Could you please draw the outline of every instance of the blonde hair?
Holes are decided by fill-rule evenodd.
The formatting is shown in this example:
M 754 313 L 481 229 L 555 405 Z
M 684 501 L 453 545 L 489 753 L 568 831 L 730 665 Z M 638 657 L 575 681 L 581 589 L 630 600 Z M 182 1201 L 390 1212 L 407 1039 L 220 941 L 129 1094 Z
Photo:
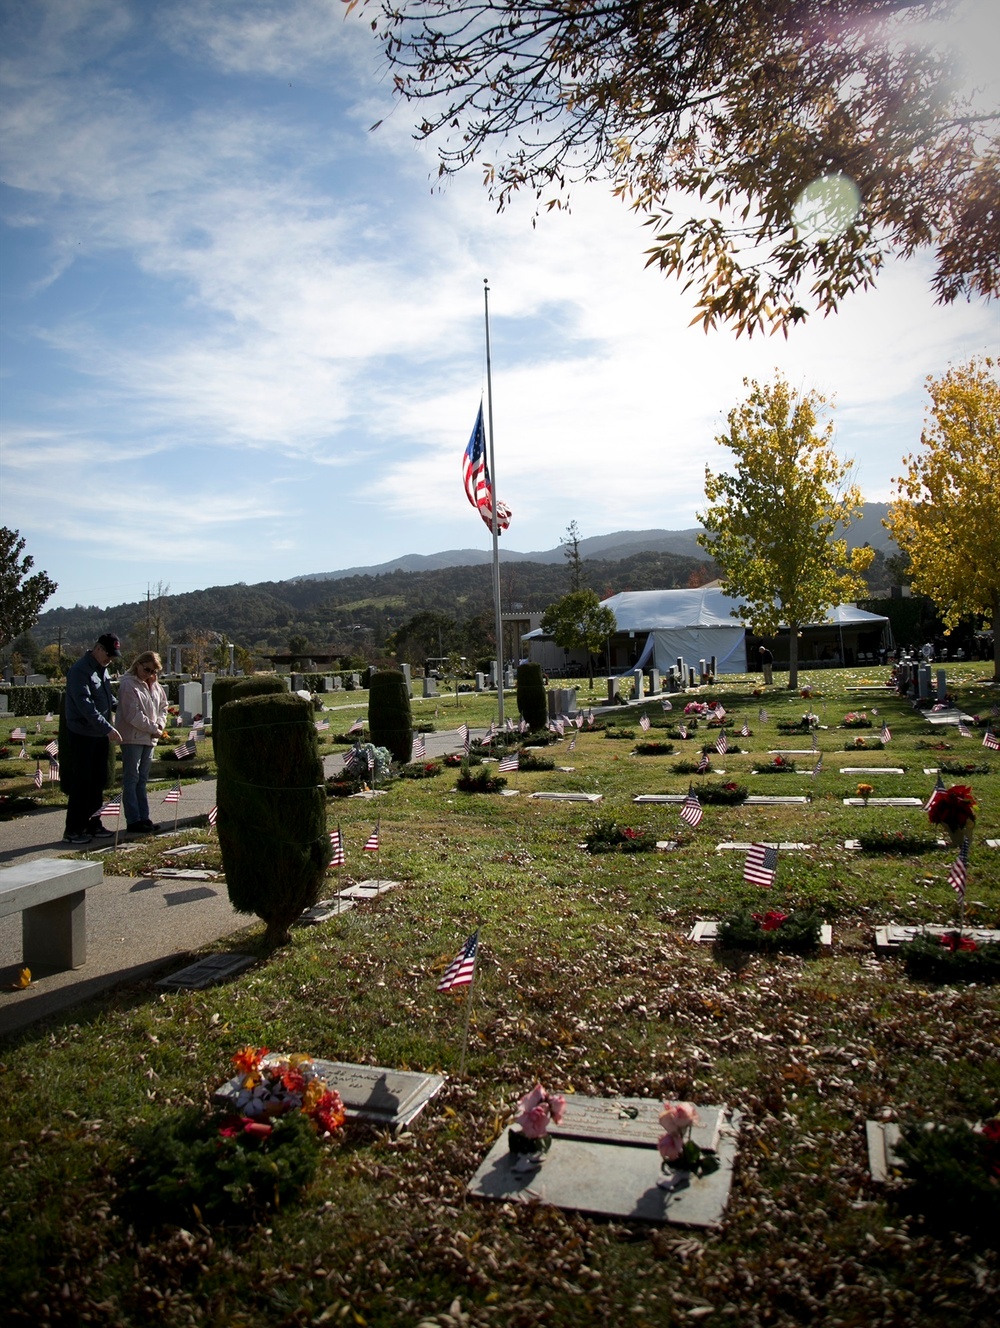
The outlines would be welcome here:
M 146 651 L 137 656 L 130 666 L 129 672 L 138 677 L 138 671 L 140 666 L 154 666 L 158 674 L 162 671 L 162 664 L 160 656 L 156 652 L 150 651 Z

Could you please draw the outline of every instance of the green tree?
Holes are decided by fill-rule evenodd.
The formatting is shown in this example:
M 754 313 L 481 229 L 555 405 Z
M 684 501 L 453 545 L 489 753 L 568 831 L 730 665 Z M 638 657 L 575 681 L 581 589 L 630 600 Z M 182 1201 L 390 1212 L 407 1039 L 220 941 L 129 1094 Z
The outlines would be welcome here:
M 986 358 L 948 369 L 940 378 L 928 377 L 927 385 L 931 400 L 928 419 L 921 439 L 925 452 L 905 459 L 907 474 L 896 481 L 899 490 L 884 522 L 910 564 L 910 582 L 916 592 L 931 597 L 949 631 L 964 617 L 986 615 L 994 633 L 994 681 L 1000 681 L 1000 514 L 1000 386 L 994 361 Z
M 395 653 L 399 661 L 421 666 L 426 658 L 443 658 L 457 643 L 458 625 L 453 617 L 436 611 L 423 611 L 416 614 L 398 627 L 386 640 L 386 648 Z
M 42 606 L 58 587 L 44 571 L 28 575 L 35 562 L 30 555 L 21 556 L 26 543 L 16 530 L 0 527 L 0 648 L 5 647 L 23 632 L 30 628 L 37 620 Z
M 716 439 L 737 457 L 734 474 L 714 474 L 706 467 L 705 496 L 712 505 L 699 518 L 706 530 L 697 539 L 721 568 L 724 592 L 744 599 L 754 631 L 773 636 L 782 622 L 789 628 L 789 689 L 798 686 L 798 632 L 804 624 L 825 620 L 827 609 L 866 592 L 862 574 L 872 559 L 872 549 L 863 546 L 850 551 L 837 529 L 846 529 L 863 508 L 860 490 L 847 482 L 851 463 L 839 460 L 832 448 L 833 423 L 818 428 L 818 412 L 827 402 L 815 391 L 798 396 L 780 376 L 773 385 L 744 381 L 750 396 L 728 414 L 729 431 Z
M 583 587 L 583 560 L 579 550 L 579 544 L 580 534 L 577 522 L 573 520 L 567 528 L 566 535 L 560 538 L 560 544 L 569 569 L 570 577 L 570 592 L 579 592 Z
M 417 137 L 439 140 L 439 174 L 445 176 L 479 161 L 490 195 L 503 207 L 520 189 L 534 193 L 539 210 L 564 207 L 572 182 L 604 178 L 653 228 L 648 262 L 697 286 L 696 318 L 707 327 L 728 320 L 740 331 L 786 328 L 808 316 L 805 298 L 826 314 L 849 292 L 872 285 L 890 252 L 906 257 L 930 245 L 935 251 L 934 289 L 940 302 L 997 294 L 1000 272 L 995 220 L 1000 200 L 996 102 L 963 90 L 960 56 L 937 36 L 961 0 L 701 0 L 614 0 L 598 4 L 550 0 L 345 0 L 349 8 L 380 9 L 372 24 L 394 70 L 396 91 L 419 111 Z
M 581 649 L 587 651 L 589 676 L 591 687 L 594 679 L 593 655 L 600 650 L 617 626 L 614 613 L 601 605 L 596 591 L 588 588 L 569 593 L 546 610 L 541 625 L 546 634 L 552 636 L 557 645 L 565 649 Z

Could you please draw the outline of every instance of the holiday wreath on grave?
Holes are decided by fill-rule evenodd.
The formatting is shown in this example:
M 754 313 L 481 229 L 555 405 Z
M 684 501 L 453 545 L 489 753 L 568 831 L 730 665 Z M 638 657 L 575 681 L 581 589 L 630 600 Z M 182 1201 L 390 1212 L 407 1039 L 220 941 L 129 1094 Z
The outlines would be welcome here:
M 949 760 L 939 761 L 939 769 L 942 774 L 957 775 L 989 774 L 993 772 L 993 768 L 989 763 L 983 762 Z
M 539 756 L 534 753 L 521 749 L 518 758 L 518 767 L 520 771 L 551 771 L 556 767 L 553 759 L 546 756 Z
M 665 755 L 674 754 L 675 749 L 671 741 L 651 740 L 646 740 L 635 743 L 635 754 L 644 756 Z
M 969 1232 L 997 1248 L 997 1239 L 1000 1234 L 1000 1115 L 976 1125 L 961 1121 L 929 1127 L 914 1123 L 903 1127 L 895 1152 L 903 1165 L 908 1185 L 894 1195 L 897 1203 L 921 1212 L 930 1226 L 946 1232 Z
M 483 758 L 481 752 L 469 750 L 469 753 L 448 753 L 443 757 L 442 764 L 448 768 L 460 768 L 481 765 Z
M 894 831 L 873 828 L 858 834 L 857 839 L 862 851 L 869 854 L 888 854 L 917 855 L 936 850 L 938 845 L 936 837 L 922 834 L 913 834 L 902 831 Z
M 412 762 L 400 768 L 399 773 L 402 778 L 406 779 L 417 780 L 431 778 L 439 774 L 443 767 L 438 761 L 424 761 Z
M 1000 942 L 977 942 L 957 929 L 941 935 L 922 933 L 900 946 L 899 951 L 909 976 L 920 981 L 992 983 L 1000 981 Z
M 799 909 L 786 914 L 777 909 L 758 914 L 745 910 L 734 913 L 721 921 L 718 930 L 718 943 L 722 948 L 745 949 L 772 952 L 778 951 L 807 952 L 815 950 L 819 945 L 822 923 L 817 913 L 811 909 Z
M 720 783 L 705 783 L 694 785 L 692 790 L 701 803 L 711 805 L 725 805 L 729 806 L 738 805 L 744 802 L 748 795 L 747 787 L 734 781 L 727 781 Z
M 335 1135 L 347 1118 L 342 1099 L 318 1074 L 311 1058 L 300 1054 L 266 1061 L 267 1048 L 245 1047 L 232 1058 L 241 1082 L 230 1108 L 207 1111 L 193 1106 L 140 1127 L 133 1136 L 131 1155 L 122 1172 L 124 1200 L 134 1220 L 165 1222 L 249 1222 L 266 1210 L 293 1201 L 313 1177 L 320 1154 L 320 1140 Z
M 796 773 L 796 762 L 777 754 L 772 761 L 754 768 L 753 773 L 759 775 Z
M 507 784 L 506 778 L 492 772 L 491 768 L 483 765 L 473 770 L 470 763 L 464 762 L 456 783 L 456 788 L 460 791 L 470 794 L 490 794 L 500 792 Z
M 585 841 L 587 850 L 593 854 L 621 853 L 628 854 L 654 851 L 656 847 L 656 836 L 645 831 L 626 826 L 620 826 L 614 819 L 598 819 L 593 825 Z
M 881 738 L 858 736 L 851 741 L 843 743 L 843 751 L 862 750 L 884 750 L 884 744 Z
M 610 740 L 633 740 L 635 735 L 633 729 L 619 728 L 609 724 L 604 733 L 605 739 Z

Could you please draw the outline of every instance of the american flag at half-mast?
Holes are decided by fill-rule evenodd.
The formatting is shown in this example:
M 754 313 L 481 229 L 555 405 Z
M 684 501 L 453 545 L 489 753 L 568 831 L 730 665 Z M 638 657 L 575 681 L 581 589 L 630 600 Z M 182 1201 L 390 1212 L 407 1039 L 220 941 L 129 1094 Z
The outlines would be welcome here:
M 646 713 L 643 713 L 639 721 L 640 726 L 644 731 L 648 731 L 651 727 L 651 723 Z
M 725 730 L 721 730 L 715 744 L 716 750 L 721 756 L 728 752 L 728 740 Z
M 1000 738 L 989 729 L 984 734 L 982 745 L 992 750 L 1000 750 Z
M 376 825 L 369 836 L 363 847 L 363 851 L 371 852 L 375 852 L 379 851 L 380 843 L 380 824 L 378 821 Z
M 178 803 L 182 797 L 182 790 L 179 782 L 167 792 L 162 801 L 165 803 Z
M 966 836 L 962 842 L 958 857 L 953 862 L 949 871 L 948 884 L 953 888 L 960 898 L 964 899 L 967 879 L 970 841 Z
M 486 442 L 482 403 L 481 403 L 473 431 L 464 454 L 463 465 L 464 486 L 470 504 L 478 510 L 485 524 L 492 532 L 494 499 L 486 452 Z M 509 527 L 512 514 L 504 503 L 496 501 L 496 517 L 498 534 Z
M 474 976 L 478 946 L 478 930 L 469 936 L 462 948 L 449 965 L 437 986 L 437 991 L 446 991 L 456 987 L 471 984 Z
M 691 788 L 681 807 L 680 815 L 683 820 L 694 828 L 698 827 L 703 815 L 703 810 L 700 801 Z
M 346 857 L 339 823 L 337 829 L 330 832 L 331 850 L 330 867 L 336 867 L 344 865 L 346 861 Z
M 416 761 L 424 761 L 426 758 L 426 747 L 423 735 L 414 735 L 412 747 L 411 760 Z
M 775 880 L 778 858 L 778 851 L 776 847 L 760 843 L 753 843 L 748 851 L 744 867 L 744 881 L 770 889 Z
M 516 772 L 519 768 L 519 753 L 516 751 L 511 754 L 503 757 L 499 762 L 498 769 L 501 772 Z

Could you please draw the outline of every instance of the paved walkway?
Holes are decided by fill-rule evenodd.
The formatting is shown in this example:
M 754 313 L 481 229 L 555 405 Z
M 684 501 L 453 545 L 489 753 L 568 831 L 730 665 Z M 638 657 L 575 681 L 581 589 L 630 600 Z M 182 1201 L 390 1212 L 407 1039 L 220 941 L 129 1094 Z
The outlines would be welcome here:
M 44 1017 L 63 1012 L 112 987 L 144 979 L 162 970 L 180 968 L 194 951 L 257 923 L 256 919 L 232 910 L 224 882 L 106 876 L 100 884 L 87 892 L 87 962 L 81 969 L 36 976 L 27 989 L 9 990 L 21 971 L 21 915 L 0 918 L 0 1038 L 11 1035 Z M 65 812 L 63 807 L 0 823 L 0 867 L 45 857 L 64 857 L 74 853 L 62 840 Z M 214 779 L 183 785 L 183 800 L 177 805 L 179 829 L 208 813 L 217 799 Z M 458 748 L 456 730 L 423 735 L 429 758 Z M 160 806 L 160 793 L 151 797 L 151 813 L 165 831 L 172 829 L 174 805 Z M 340 769 L 344 757 L 339 754 L 323 758 L 327 776 Z M 89 848 L 85 856 L 98 856 Z

